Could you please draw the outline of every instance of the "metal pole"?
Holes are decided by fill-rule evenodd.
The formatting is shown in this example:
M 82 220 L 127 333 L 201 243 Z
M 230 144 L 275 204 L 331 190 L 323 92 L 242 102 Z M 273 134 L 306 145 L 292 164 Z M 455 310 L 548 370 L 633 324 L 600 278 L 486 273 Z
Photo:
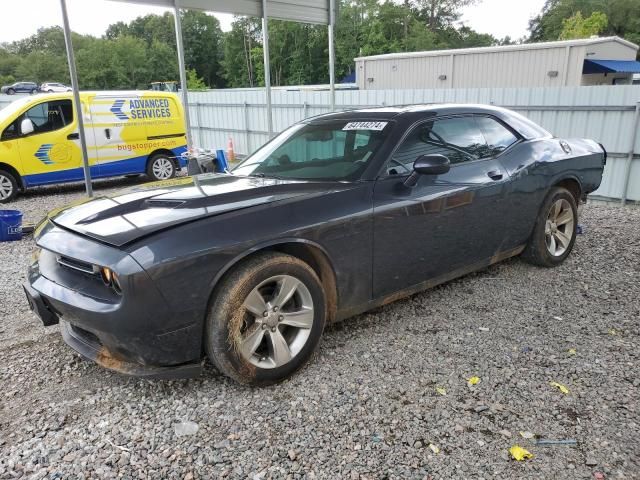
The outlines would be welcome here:
M 250 145 L 250 131 L 249 118 L 248 103 L 244 100 L 243 107 L 244 120 L 245 132 L 245 152 L 250 155 L 252 152 Z
M 196 113 L 198 132 L 198 139 L 200 148 L 204 147 L 204 137 L 203 139 L 204 132 L 202 126 L 201 109 L 201 105 L 198 101 L 195 104 L 196 109 Z
M 269 50 L 268 20 L 267 7 L 267 0 L 262 0 L 263 11 L 262 20 L 263 45 L 264 63 L 265 91 L 266 97 L 267 119 L 267 127 L 269 138 L 273 137 L 273 124 L 272 117 L 271 94 L 270 69 Z
M 329 58 L 330 104 L 330 111 L 335 111 L 335 55 L 334 36 L 335 14 L 335 0 L 329 0 L 329 6 L 330 10 L 329 15 L 328 36 Z
M 630 181 L 633 160 L 636 141 L 638 134 L 638 130 L 640 127 L 640 102 L 637 102 L 635 108 L 635 113 L 629 151 L 627 161 L 625 177 L 625 181 L 624 188 L 621 200 L 621 204 L 625 205 L 627 201 L 627 197 Z
M 79 134 L 83 159 L 83 167 L 86 192 L 89 197 L 93 197 L 93 192 L 92 187 L 88 153 L 84 125 L 83 109 L 80 99 L 75 60 L 69 23 L 66 5 L 66 0 L 60 0 L 63 20 L 65 44 L 72 87 L 75 110 L 76 118 L 77 116 Z
M 180 11 L 176 0 L 174 0 L 174 14 L 175 30 L 178 59 L 181 88 L 182 99 L 185 117 L 187 144 L 188 149 L 193 146 L 191 131 L 191 127 L 188 97 L 185 61 L 184 58 L 184 49 L 181 26 Z

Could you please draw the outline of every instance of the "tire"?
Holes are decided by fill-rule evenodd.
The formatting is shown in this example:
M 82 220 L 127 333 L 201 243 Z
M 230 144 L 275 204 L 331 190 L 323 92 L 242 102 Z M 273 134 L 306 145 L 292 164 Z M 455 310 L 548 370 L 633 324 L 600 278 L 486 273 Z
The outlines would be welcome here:
M 326 298 L 319 278 L 311 267 L 296 257 L 278 253 L 264 253 L 249 259 L 239 265 L 226 275 L 215 291 L 206 320 L 205 349 L 210 360 L 223 373 L 241 383 L 254 386 L 274 384 L 287 378 L 307 363 L 318 347 L 326 321 Z M 278 296 L 282 285 L 296 286 L 291 297 L 279 306 Z M 260 315 L 260 308 L 267 308 L 269 316 Z M 295 327 L 288 322 L 300 322 Z M 256 302 L 256 294 L 263 300 Z M 246 308 L 247 303 L 253 310 Z M 277 349 L 273 345 L 281 345 Z M 260 303 L 267 300 L 268 304 Z
M 53 93 L 53 91 L 54 90 L 50 89 L 46 91 L 49 93 Z
M 576 201 L 574 197 L 567 189 L 559 187 L 553 187 L 545 199 L 538 215 L 532 235 L 522 255 L 524 260 L 535 265 L 546 267 L 555 267 L 562 263 L 572 251 L 576 238 L 578 218 Z
M 6 91 L 7 95 L 13 95 L 15 94 L 15 90 L 11 88 Z
M 0 203 L 7 203 L 13 200 L 17 195 L 19 190 L 18 183 L 16 179 L 13 174 L 8 172 L 4 170 L 0 170 Z
M 177 172 L 176 165 L 173 159 L 165 154 L 161 153 L 152 156 L 148 162 L 146 174 L 153 181 L 167 180 L 175 177 Z
M 32 89 L 30 93 L 33 94 L 37 94 L 38 92 L 38 90 L 36 89 Z

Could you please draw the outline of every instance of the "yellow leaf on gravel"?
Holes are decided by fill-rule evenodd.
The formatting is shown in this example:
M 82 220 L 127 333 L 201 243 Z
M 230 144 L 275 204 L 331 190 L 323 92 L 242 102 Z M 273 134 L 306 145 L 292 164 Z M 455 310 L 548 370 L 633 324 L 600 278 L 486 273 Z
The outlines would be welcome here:
M 564 394 L 569 394 L 569 389 L 565 386 L 557 382 L 551 382 L 550 385 L 556 387 Z
M 524 460 L 533 458 L 533 454 L 530 453 L 530 452 L 523 448 L 517 445 L 513 445 L 509 450 L 510 453 L 513 458 L 517 461 L 522 461 Z
M 436 387 L 436 392 L 441 395 L 443 395 L 443 396 L 447 394 L 446 389 L 443 387 Z
M 428 447 L 434 452 L 432 453 L 438 454 L 440 451 L 439 447 L 434 444 L 430 443 Z
M 571 355 L 576 355 L 577 352 L 575 348 L 572 348 L 568 350 L 568 354 Z
M 608 330 L 609 335 L 616 335 L 617 333 L 617 332 L 614 328 Z
M 480 382 L 480 378 L 476 376 L 472 376 L 467 380 L 469 385 L 475 385 L 479 383 Z

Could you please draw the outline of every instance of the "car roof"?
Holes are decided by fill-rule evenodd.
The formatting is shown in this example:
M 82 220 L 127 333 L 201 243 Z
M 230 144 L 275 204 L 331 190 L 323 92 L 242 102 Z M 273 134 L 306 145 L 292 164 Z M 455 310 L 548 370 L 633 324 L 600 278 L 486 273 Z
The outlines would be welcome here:
M 334 113 L 323 114 L 306 119 L 304 122 L 311 123 L 335 120 L 389 120 L 394 119 L 398 120 L 406 118 L 411 119 L 430 113 L 436 116 L 467 114 L 491 115 L 497 117 L 506 123 L 527 139 L 534 138 L 547 137 L 551 134 L 525 117 L 511 110 L 491 105 L 476 104 L 433 103 L 435 104 L 421 104 L 360 108 Z

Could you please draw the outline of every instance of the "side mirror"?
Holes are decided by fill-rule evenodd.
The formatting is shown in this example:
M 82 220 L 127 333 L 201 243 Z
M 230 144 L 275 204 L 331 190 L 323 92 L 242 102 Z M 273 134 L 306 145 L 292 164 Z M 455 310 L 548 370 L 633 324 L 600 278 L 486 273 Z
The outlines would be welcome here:
M 26 135 L 30 134 L 34 132 L 34 125 L 32 121 L 28 118 L 26 118 L 22 120 L 21 125 L 21 135 Z
M 433 154 L 431 155 L 422 155 L 416 159 L 413 165 L 413 171 L 409 177 L 405 180 L 404 185 L 408 187 L 414 187 L 417 183 L 418 179 L 420 175 L 438 175 L 446 173 L 450 170 L 450 161 L 446 156 L 438 154 Z

